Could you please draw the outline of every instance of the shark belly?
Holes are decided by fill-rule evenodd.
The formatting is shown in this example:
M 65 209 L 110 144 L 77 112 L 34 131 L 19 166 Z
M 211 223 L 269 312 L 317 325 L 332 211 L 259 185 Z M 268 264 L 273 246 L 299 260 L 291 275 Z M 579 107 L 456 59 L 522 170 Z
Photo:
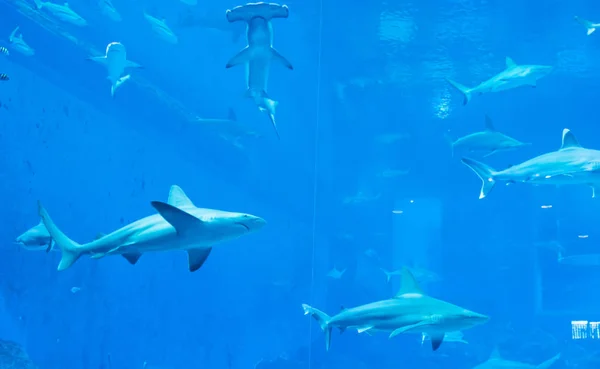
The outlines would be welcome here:
M 268 57 L 259 56 L 249 61 L 246 67 L 246 75 L 248 94 L 252 97 L 266 97 L 269 72 L 270 65 L 270 61 Z

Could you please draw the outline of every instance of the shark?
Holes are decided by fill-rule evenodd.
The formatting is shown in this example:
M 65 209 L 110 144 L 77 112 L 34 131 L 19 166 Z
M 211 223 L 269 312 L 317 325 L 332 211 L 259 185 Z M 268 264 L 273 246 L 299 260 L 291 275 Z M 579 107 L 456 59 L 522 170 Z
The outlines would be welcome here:
M 120 14 L 114 6 L 111 0 L 99 0 L 98 5 L 102 13 L 107 17 L 112 20 L 116 22 L 121 22 L 122 18 Z
M 243 63 L 246 67 L 246 77 L 247 87 L 246 96 L 252 98 L 259 110 L 267 114 L 278 138 L 280 138 L 275 118 L 278 102 L 270 98 L 267 92 L 267 86 L 270 69 L 271 61 L 275 60 L 283 65 L 288 69 L 293 70 L 292 64 L 273 47 L 273 33 L 271 21 L 274 18 L 288 18 L 290 9 L 285 5 L 259 2 L 238 6 L 226 11 L 227 20 L 231 23 L 242 21 L 247 22 L 247 46 L 231 58 L 226 65 L 226 69 Z
M 29 46 L 25 41 L 21 33 L 17 34 L 19 30 L 20 26 L 17 26 L 11 33 L 9 37 L 9 41 L 11 45 L 11 48 L 22 54 L 26 56 L 33 56 L 35 53 L 34 49 Z
M 531 145 L 531 143 L 525 143 L 501 133 L 495 129 L 492 119 L 487 115 L 485 115 L 485 130 L 473 133 L 472 133 L 454 140 L 452 140 L 449 136 L 445 136 L 451 145 L 453 157 L 456 148 L 465 149 L 471 152 L 479 151 L 480 152 L 485 152 L 484 158 L 500 151 L 509 150 Z
M 474 94 L 481 95 L 485 93 L 504 91 L 523 86 L 527 86 L 536 87 L 538 80 L 548 75 L 553 70 L 553 66 L 537 65 L 518 65 L 510 57 L 506 57 L 505 62 L 506 68 L 501 72 L 487 80 L 472 88 L 467 87 L 450 79 L 445 80 L 463 95 L 463 105 L 466 105 L 471 99 Z
M 70 8 L 68 3 L 66 2 L 62 5 L 50 2 L 45 2 L 41 0 L 34 0 L 35 3 L 38 10 L 45 9 L 50 13 L 62 21 L 70 23 L 77 26 L 87 26 L 87 21 L 82 17 Z
M 474 172 L 475 172 L 482 182 L 479 199 L 485 198 L 499 181 L 510 183 L 527 183 L 537 185 L 545 184 L 554 185 L 584 184 L 592 187 L 592 197 L 595 197 L 595 188 L 600 182 L 600 151 L 591 149 L 583 148 L 575 136 L 569 129 L 565 128 L 562 134 L 562 143 L 559 150 L 543 154 L 503 170 L 496 170 L 485 164 L 469 158 L 462 158 L 461 161 Z
M 327 277 L 329 277 L 333 279 L 341 279 L 347 269 L 345 268 L 340 270 L 334 265 L 333 269 L 332 269 L 327 273 Z
M 172 44 L 178 44 L 178 38 L 175 34 L 169 27 L 166 23 L 166 19 L 159 19 L 155 17 L 144 12 L 144 16 L 146 20 L 150 23 L 153 30 L 161 39 Z
M 105 55 L 101 56 L 90 57 L 89 59 L 104 65 L 108 72 L 107 78 L 111 83 L 111 96 L 114 97 L 115 91 L 125 82 L 131 78 L 130 74 L 123 75 L 125 72 L 125 68 L 143 68 L 140 64 L 127 60 L 126 50 L 125 46 L 118 42 L 112 42 L 107 45 Z
M 595 32 L 598 27 L 600 27 L 600 23 L 595 23 L 585 19 L 583 19 L 575 15 L 574 19 L 586 28 L 587 34 L 588 36 Z
M 474 367 L 473 369 L 548 369 L 554 365 L 560 358 L 560 353 L 551 358 L 538 365 L 534 365 L 526 363 L 514 361 L 506 360 L 502 358 L 497 349 L 494 349 L 488 360 Z
M 418 283 L 408 268 L 404 267 L 402 271 L 402 282 L 400 290 L 393 298 L 374 302 L 348 309 L 344 309 L 336 315 L 331 317 L 325 313 L 307 304 L 302 304 L 305 315 L 311 315 L 318 323 L 325 335 L 326 350 L 329 350 L 330 346 L 332 328 L 336 327 L 342 332 L 349 328 L 357 329 L 358 333 L 384 331 L 392 331 L 388 338 L 392 338 L 402 333 L 426 333 L 431 339 L 433 351 L 437 350 L 443 341 L 445 333 L 470 328 L 488 321 L 489 317 L 429 296 L 423 293 Z
M 48 231 L 41 220 L 37 225 L 29 229 L 15 239 L 15 242 L 24 248 L 31 251 L 45 250 L 47 252 L 54 249 L 54 242 Z
M 57 269 L 61 271 L 71 267 L 82 255 L 87 254 L 96 259 L 111 255 L 122 255 L 130 264 L 135 265 L 143 253 L 157 251 L 183 250 L 187 252 L 190 273 L 201 268 L 210 254 L 214 246 L 228 240 L 235 239 L 261 229 L 267 223 L 261 218 L 250 214 L 209 209 L 196 207 L 179 186 L 171 186 L 167 203 L 156 201 L 150 203 L 158 213 L 138 220 L 86 244 L 79 244 L 67 237 L 55 224 L 42 204 L 38 201 L 38 212 L 49 233 L 61 252 L 61 259 Z

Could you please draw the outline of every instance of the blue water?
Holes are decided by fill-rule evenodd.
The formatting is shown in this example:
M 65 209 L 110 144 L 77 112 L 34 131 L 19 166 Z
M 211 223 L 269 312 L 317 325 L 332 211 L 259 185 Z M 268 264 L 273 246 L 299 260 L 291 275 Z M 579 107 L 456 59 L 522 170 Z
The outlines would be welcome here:
M 537 365 L 560 352 L 562 357 L 552 368 L 598 369 L 598 339 L 575 339 L 571 321 L 600 321 L 599 266 L 560 266 L 554 249 L 538 245 L 560 243 L 568 255 L 598 253 L 600 205 L 588 186 L 498 185 L 488 197 L 479 201 L 480 180 L 452 152 L 444 135 L 456 138 L 483 129 L 486 113 L 500 131 L 533 145 L 480 159 L 500 170 L 560 147 L 562 130 L 569 127 L 585 148 L 600 149 L 596 93 L 600 87 L 600 34 L 589 34 L 572 17 L 600 20 L 600 6 L 591 1 L 502 1 L 349 2 L 316 0 L 288 2 L 290 18 L 273 20 L 274 46 L 295 66 L 292 72 L 273 62 L 268 92 L 277 102 L 278 140 L 268 119 L 245 94 L 244 67 L 224 68 L 228 60 L 246 45 L 245 34 L 236 39 L 224 11 L 242 3 L 217 1 L 190 6 L 178 1 L 113 1 L 123 20 L 116 23 L 102 14 L 95 0 L 77 0 L 69 5 L 89 23 L 82 28 L 37 11 L 32 0 L 1 0 L 0 45 L 12 50 L 9 56 L 0 55 L 0 71 L 11 78 L 0 82 L 0 186 L 2 225 L 0 235 L 0 339 L 18 342 L 38 368 L 167 369 L 189 368 L 268 369 L 309 368 L 472 368 L 488 359 L 496 346 L 504 358 Z M 17 236 L 38 223 L 37 201 L 41 200 L 59 227 L 73 240 L 83 242 L 154 213 L 150 201 L 166 201 L 171 184 L 181 186 L 198 207 L 253 213 L 267 220 L 265 229 L 216 247 L 201 270 L 190 274 L 184 251 L 146 253 L 134 267 L 117 255 L 95 260 L 84 256 L 66 271 L 57 271 L 60 252 L 28 251 L 13 243 Z M 301 310 L 305 302 L 333 315 L 344 308 L 393 297 L 401 285 L 396 275 L 388 282 L 380 269 L 397 270 L 404 265 L 426 269 L 440 277 L 423 287 L 427 294 L 492 317 L 487 324 L 463 331 L 469 344 L 444 343 L 436 352 L 417 335 L 356 334 L 356 330 L 334 331 L 329 352 L 319 326 Z M 531 86 L 476 96 L 466 105 L 445 77 L 472 87 L 504 69 L 507 55 L 518 63 L 554 66 L 552 73 Z M 103 54 L 107 44 L 116 40 L 126 46 L 128 59 L 144 65 L 111 97 L 105 68 L 85 58 Z M 143 11 L 163 18 L 180 39 L 176 45 L 160 40 L 143 17 Z M 10 49 L 9 34 L 17 25 L 36 55 L 27 57 Z M 237 123 L 203 123 L 197 119 L 225 119 L 234 110 Z M 224 29 L 212 29 L 198 19 L 208 19 Z M 345 271 L 339 279 L 327 275 L 334 268 Z M 389 169 L 403 172 L 391 178 L 382 173 Z

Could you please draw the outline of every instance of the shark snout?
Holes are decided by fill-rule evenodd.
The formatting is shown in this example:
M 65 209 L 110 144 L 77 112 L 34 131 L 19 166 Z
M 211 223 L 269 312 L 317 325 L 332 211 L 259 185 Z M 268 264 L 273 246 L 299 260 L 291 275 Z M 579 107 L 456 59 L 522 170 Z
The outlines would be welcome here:
M 246 228 L 248 232 L 256 231 L 260 229 L 266 225 L 266 221 L 263 219 L 259 217 L 247 214 L 246 214 L 242 216 L 242 218 L 237 224 L 241 225 Z

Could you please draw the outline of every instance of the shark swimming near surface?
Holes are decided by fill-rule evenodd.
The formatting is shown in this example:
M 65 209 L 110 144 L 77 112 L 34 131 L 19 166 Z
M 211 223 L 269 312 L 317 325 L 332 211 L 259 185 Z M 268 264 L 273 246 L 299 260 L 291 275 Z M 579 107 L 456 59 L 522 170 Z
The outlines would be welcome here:
M 114 96 L 116 90 L 125 82 L 131 78 L 130 74 L 123 75 L 125 72 L 125 68 L 143 68 L 140 64 L 127 60 L 126 48 L 120 42 L 112 42 L 107 45 L 105 55 L 101 56 L 91 57 L 88 59 L 104 65 L 106 68 L 108 73 L 107 78 L 111 83 L 111 96 Z
M 402 281 L 401 288 L 394 298 L 375 302 L 348 309 L 344 309 L 336 315 L 331 317 L 323 312 L 306 304 L 302 305 L 305 315 L 309 314 L 316 320 L 325 334 L 326 347 L 329 351 L 332 327 L 336 327 L 342 332 L 349 328 L 357 329 L 358 333 L 377 331 L 391 331 L 390 338 L 402 333 L 426 333 L 431 339 L 433 351 L 437 350 L 443 341 L 445 333 L 466 329 L 486 322 L 490 319 L 486 316 L 441 300 L 425 295 L 410 271 L 405 266 L 402 270 Z
M 548 75 L 554 69 L 550 66 L 538 65 L 518 65 L 510 58 L 506 56 L 506 66 L 505 70 L 487 80 L 472 88 L 467 87 L 447 78 L 448 83 L 461 93 L 464 96 L 463 105 L 467 104 L 475 94 L 480 95 L 486 93 L 503 91 L 523 86 L 527 86 L 536 87 L 538 80 Z
M 600 183 L 600 151 L 591 149 L 583 148 L 575 136 L 570 130 L 565 128 L 562 135 L 562 144 L 559 150 L 537 156 L 522 163 L 515 165 L 503 170 L 496 170 L 485 164 L 469 158 L 462 158 L 462 162 L 474 172 L 475 172 L 482 182 L 479 199 L 482 199 L 488 195 L 498 181 L 510 183 L 520 183 L 559 185 L 578 184 L 584 184 L 592 187 L 592 197 L 595 197 L 595 189 Z
M 448 135 L 447 137 L 452 149 L 452 155 L 454 156 L 455 149 L 464 149 L 473 152 L 477 151 L 485 153 L 484 158 L 500 151 L 518 148 L 531 145 L 530 143 L 524 143 L 506 135 L 496 130 L 491 119 L 488 115 L 485 115 L 485 130 L 478 132 L 472 133 L 454 140 L 452 140 Z
M 238 6 L 226 12 L 227 20 L 231 23 L 239 21 L 247 22 L 247 46 L 230 59 L 226 65 L 226 69 L 243 63 L 246 67 L 247 96 L 252 98 L 254 102 L 261 112 L 265 112 L 268 116 L 279 139 L 280 138 L 275 119 L 276 110 L 278 102 L 270 98 L 267 92 L 267 86 L 271 61 L 276 60 L 289 69 L 293 69 L 293 65 L 273 47 L 273 33 L 271 21 L 274 18 L 287 18 L 289 14 L 288 6 L 261 2 Z
M 185 250 L 188 254 L 189 270 L 193 272 L 200 269 L 210 254 L 214 246 L 225 241 L 235 239 L 260 229 L 267 223 L 262 218 L 249 214 L 201 208 L 196 207 L 179 186 L 172 185 L 167 203 L 156 201 L 151 203 L 158 213 L 138 220 L 86 244 L 78 244 L 67 237 L 55 224 L 44 207 L 38 202 L 38 212 L 49 233 L 61 252 L 61 260 L 58 266 L 59 271 L 65 270 L 74 264 L 82 255 L 87 254 L 96 259 L 111 255 L 121 255 L 132 264 L 136 264 L 143 253 L 155 251 Z

